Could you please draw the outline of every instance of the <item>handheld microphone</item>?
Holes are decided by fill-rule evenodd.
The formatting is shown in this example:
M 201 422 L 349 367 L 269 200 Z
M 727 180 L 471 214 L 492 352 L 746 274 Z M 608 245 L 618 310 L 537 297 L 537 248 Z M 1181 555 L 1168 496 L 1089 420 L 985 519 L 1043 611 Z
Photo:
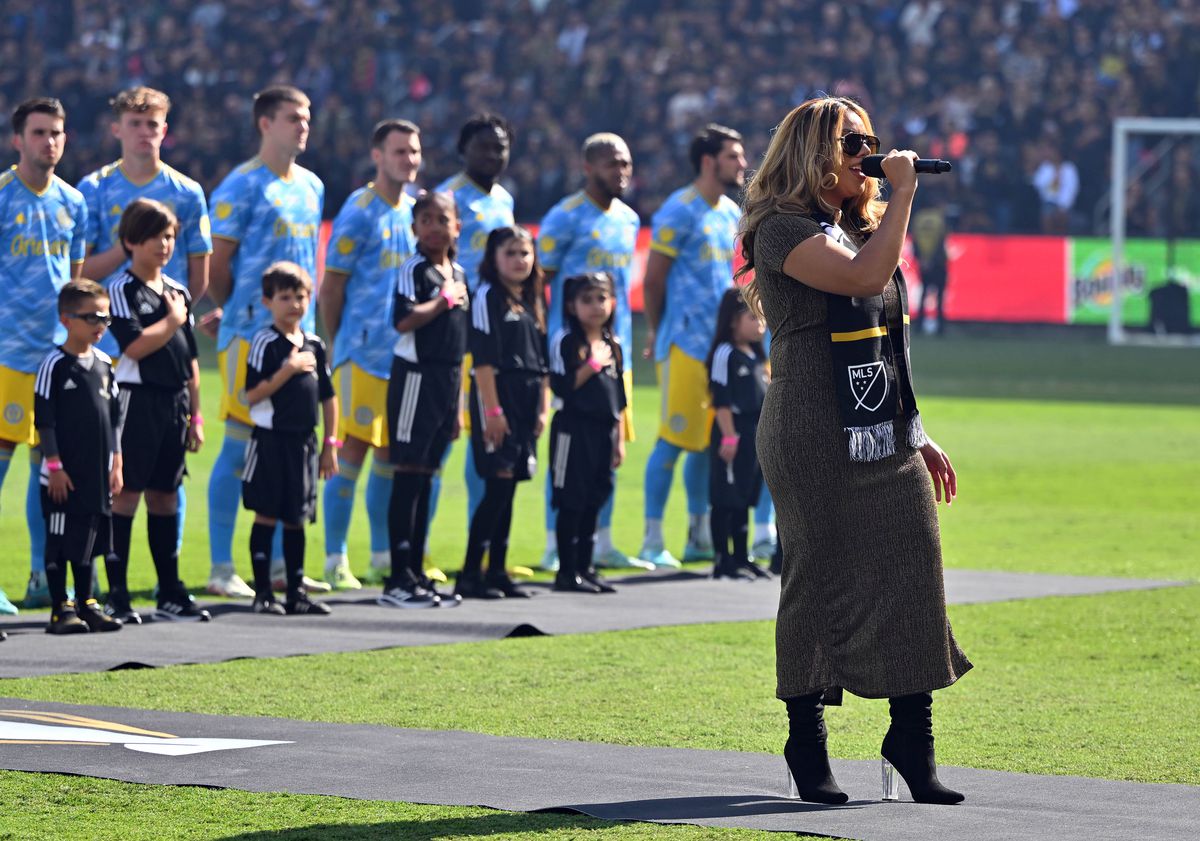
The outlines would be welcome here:
M 953 167 L 950 161 L 934 159 L 917 159 L 914 163 L 915 171 L 920 174 L 938 174 L 951 171 Z M 887 178 L 882 168 L 882 163 L 886 156 L 877 154 L 864 157 L 861 164 L 862 171 L 865 175 L 876 178 Z

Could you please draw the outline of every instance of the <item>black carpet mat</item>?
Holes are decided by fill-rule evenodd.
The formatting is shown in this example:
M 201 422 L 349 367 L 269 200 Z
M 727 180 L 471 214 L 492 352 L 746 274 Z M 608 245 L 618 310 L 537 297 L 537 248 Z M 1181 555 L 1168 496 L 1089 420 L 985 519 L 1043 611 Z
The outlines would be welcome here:
M 894 841 L 1053 839 L 1057 841 L 1172 841 L 1195 837 L 1200 821 L 1200 787 L 1019 774 L 950 767 L 940 769 L 942 781 L 967 793 L 967 802 L 953 807 L 912 804 L 903 785 L 900 802 L 880 803 L 880 773 L 877 761 L 833 761 L 834 772 L 852 801 L 838 808 L 787 800 L 783 757 L 750 753 L 638 747 L 260 718 L 226 717 L 0 699 L 0 767 L 11 770 L 67 773 L 144 783 L 211 786 L 262 792 L 305 793 L 374 800 L 489 807 L 511 811 L 571 810 L 602 818 L 736 827 Z
M 610 596 L 552 593 L 547 586 L 530 585 L 537 595 L 527 600 L 469 601 L 454 609 L 405 610 L 378 606 L 374 600 L 379 591 L 361 591 L 329 597 L 334 613 L 324 617 L 275 617 L 252 614 L 248 602 L 221 602 L 210 605 L 215 620 L 209 623 L 149 622 L 114 633 L 56 637 L 43 633 L 49 614 L 37 611 L 0 619 L 0 628 L 11 636 L 0 645 L 0 678 L 224 661 L 241 658 L 263 658 L 499 639 L 510 636 L 572 634 L 662 626 L 774 619 L 780 591 L 777 581 L 730 582 L 710 580 L 693 572 L 637 576 L 617 581 L 619 592 Z M 947 598 L 950 603 L 973 603 L 1049 596 L 1086 594 L 1179 585 L 1168 581 L 947 570 Z

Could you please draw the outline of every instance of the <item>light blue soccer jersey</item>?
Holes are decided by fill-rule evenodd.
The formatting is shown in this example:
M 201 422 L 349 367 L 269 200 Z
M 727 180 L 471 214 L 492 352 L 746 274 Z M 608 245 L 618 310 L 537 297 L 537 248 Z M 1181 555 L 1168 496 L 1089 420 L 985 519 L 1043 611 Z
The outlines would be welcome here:
M 26 373 L 34 373 L 47 353 L 67 337 L 57 315 L 57 293 L 70 281 L 72 265 L 84 260 L 86 244 L 87 207 L 80 192 L 55 175 L 42 193 L 35 192 L 18 176 L 15 166 L 0 175 L 0 366 Z
M 86 176 L 77 187 L 86 200 L 88 210 L 87 245 L 92 253 L 107 251 L 117 242 L 120 221 L 126 207 L 138 198 L 155 199 L 170 208 L 180 222 L 173 257 L 163 270 L 166 275 L 189 285 L 188 260 L 190 256 L 210 254 L 212 250 L 210 225 L 204 192 L 199 184 L 164 163 L 157 174 L 146 182 L 139 184 L 128 178 L 119 160 Z M 120 350 L 111 334 L 107 332 L 98 347 L 111 356 L 117 356 Z M 113 274 L 103 280 L 106 287 L 116 278 L 121 276 L 130 263 L 127 259 Z
M 236 336 L 248 341 L 257 331 L 271 324 L 270 311 L 262 305 L 261 273 L 272 263 L 283 260 L 294 262 L 306 270 L 316 283 L 316 259 L 325 187 L 316 175 L 300 166 L 293 164 L 291 178 L 284 180 L 256 157 L 235 168 L 212 194 L 212 236 L 239 243 L 231 265 L 232 289 L 225 305 L 217 342 L 218 350 L 224 350 Z M 311 304 L 301 323 L 304 331 L 315 331 L 315 304 Z
M 398 206 L 392 205 L 369 184 L 351 194 L 334 220 L 326 260 L 326 269 L 349 275 L 341 320 L 334 345 L 332 364 L 335 369 L 350 360 L 374 377 L 387 378 L 390 374 L 394 345 L 397 338 L 392 320 L 394 288 L 398 269 L 415 250 L 415 238 L 412 228 L 412 197 L 402 193 Z
M 656 335 L 655 357 L 657 361 L 666 361 L 672 344 L 694 359 L 704 360 L 711 344 L 721 297 L 732 284 L 734 244 L 741 212 L 735 202 L 722 195 L 715 206 L 711 206 L 692 185 L 673 192 L 653 217 L 651 249 L 671 258 L 673 262 L 667 278 L 663 311 Z
M 489 194 L 463 172 L 448 179 L 436 188 L 434 192 L 447 192 L 453 194 L 462 226 L 458 242 L 458 249 L 455 261 L 462 266 L 466 274 L 469 289 L 473 294 L 479 283 L 479 267 L 485 253 L 487 237 L 495 229 L 516 224 L 513 213 L 514 201 L 510 193 L 498 183 L 493 185 Z
M 614 199 L 608 210 L 604 212 L 583 190 L 563 199 L 550 210 L 541 222 L 538 238 L 539 257 L 544 268 L 556 271 L 551 287 L 551 303 L 548 318 L 548 334 L 553 335 L 562 325 L 562 292 L 564 280 L 573 275 L 595 272 L 606 272 L 614 278 L 616 305 L 614 322 L 617 336 L 628 356 L 632 343 L 632 332 L 629 295 L 639 219 L 635 211 L 619 199 Z

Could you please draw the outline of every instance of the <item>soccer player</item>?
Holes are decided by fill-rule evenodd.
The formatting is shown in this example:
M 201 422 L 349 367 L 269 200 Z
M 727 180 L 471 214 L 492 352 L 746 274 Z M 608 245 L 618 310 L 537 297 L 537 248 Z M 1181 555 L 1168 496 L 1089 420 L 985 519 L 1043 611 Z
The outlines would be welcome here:
M 0 407 L 0 487 L 9 467 L 17 444 L 29 444 L 31 469 L 26 497 L 26 515 L 31 547 L 31 584 L 40 587 L 45 580 L 45 530 L 39 483 L 41 452 L 37 447 L 33 419 L 34 378 L 42 359 L 66 337 L 58 319 L 57 294 L 70 280 L 79 278 L 85 253 L 87 210 L 83 195 L 53 173 L 66 147 L 65 112 L 58 99 L 36 98 L 20 103 L 11 116 L 13 144 L 19 155 L 18 163 L 0 176 L 0 289 L 0 326 Z M 16 609 L 0 589 L 0 614 L 16 614 Z
M 508 166 L 513 130 L 504 118 L 496 114 L 482 113 L 472 117 L 461 127 L 457 148 L 464 165 L 463 171 L 439 185 L 434 192 L 447 192 L 453 195 L 461 224 L 456 261 L 463 267 L 472 296 L 479 283 L 479 268 L 486 246 L 488 235 L 494 229 L 515 225 L 513 196 L 497 182 Z M 468 493 L 468 520 L 473 517 L 484 492 L 484 483 L 475 468 L 472 448 L 468 447 L 466 453 L 465 477 Z M 430 517 L 435 516 L 440 489 L 440 473 L 435 478 L 431 494 Z M 463 365 L 465 372 L 471 369 L 469 354 Z M 464 377 L 464 388 L 469 379 Z
M 120 143 L 122 157 L 85 177 L 77 186 L 88 205 L 87 254 L 83 267 L 83 276 L 102 280 L 107 289 L 130 263 L 116 233 L 127 205 L 139 198 L 154 199 L 169 207 L 180 223 L 174 253 L 163 272 L 169 277 L 187 285 L 192 302 L 200 300 L 206 292 L 212 244 L 206 198 L 199 184 L 161 161 L 161 146 L 168 130 L 167 119 L 171 104 L 168 96 L 159 90 L 138 86 L 121 91 L 110 102 L 114 116 L 110 132 Z M 178 532 L 175 552 L 182 550 L 186 496 L 183 484 L 178 487 Z M 114 358 L 119 354 L 115 336 L 108 332 L 99 347 Z M 203 417 L 194 414 L 192 421 L 202 425 Z
M 241 493 L 241 473 L 253 423 L 245 396 L 245 373 L 250 340 L 257 331 L 271 324 L 271 311 L 263 304 L 261 279 L 265 268 L 278 261 L 293 261 L 311 277 L 315 276 L 318 239 L 325 188 L 317 176 L 294 162 L 306 147 L 311 120 L 310 101 L 302 91 L 290 86 L 273 86 L 254 95 L 253 118 L 261 139 L 258 155 L 236 167 L 212 194 L 214 252 L 210 272 L 209 295 L 222 309 L 217 337 L 218 362 L 223 382 L 221 417 L 225 422 L 225 438 L 212 470 L 208 492 L 211 571 L 208 593 L 252 598 L 254 592 L 235 574 L 232 558 L 232 540 Z M 281 536 L 278 529 L 273 553 L 272 580 L 282 587 L 285 577 Z M 300 323 L 303 330 L 312 334 L 316 326 L 311 306 Z M 328 591 L 329 585 L 305 578 L 303 583 L 311 591 Z
M 655 358 L 662 395 L 659 437 L 647 462 L 644 482 L 645 532 L 639 557 L 658 566 L 678 567 L 681 563 L 665 549 L 661 525 L 679 453 L 687 451 L 683 475 L 688 498 L 689 526 L 684 560 L 710 560 L 714 555 L 708 520 L 708 461 L 706 456 L 712 419 L 705 362 L 722 296 L 732 282 L 733 246 L 741 211 L 725 193 L 744 184 L 746 162 L 740 133 L 712 123 L 699 132 L 690 143 L 689 158 L 697 177 L 692 183 L 672 193 L 653 217 L 651 248 L 644 281 L 644 306 L 648 329 L 646 355 Z
M 396 337 L 391 307 L 397 270 L 415 250 L 411 198 L 403 190 L 415 181 L 423 157 L 418 126 L 406 120 L 387 119 L 373 129 L 371 155 L 376 171 L 374 180 L 350 195 L 334 220 L 319 299 L 320 313 L 333 345 L 333 368 L 340 404 L 338 438 L 343 441 L 338 474 L 327 480 L 324 490 L 326 581 L 336 589 L 357 589 L 361 586 L 349 569 L 346 538 L 354 503 L 355 485 L 369 449 L 374 448 L 374 458 L 365 494 L 370 528 L 371 559 L 366 579 L 379 584 L 390 571 L 388 512 L 394 473 L 387 447 L 387 384 Z
M 600 133 L 587 137 L 582 148 L 585 187 L 557 203 L 541 221 L 538 240 L 540 256 L 551 292 L 547 334 L 553 338 L 563 326 L 561 302 L 564 277 L 600 272 L 607 273 L 612 279 L 615 293 L 614 334 L 625 350 L 626 361 L 633 341 L 629 297 L 639 219 L 637 213 L 621 200 L 634 172 L 632 158 L 626 142 L 616 134 Z M 652 567 L 651 563 L 627 556 L 612 545 L 611 526 L 615 490 L 600 511 L 594 556 L 597 565 L 611 568 Z M 550 502 L 552 476 L 548 474 L 546 514 L 547 548 L 540 565 L 545 569 L 557 569 L 556 513 Z M 632 397 L 632 373 L 627 363 L 623 374 L 625 395 Z M 624 428 L 628 437 L 632 432 L 632 417 L 627 404 L 624 414 Z

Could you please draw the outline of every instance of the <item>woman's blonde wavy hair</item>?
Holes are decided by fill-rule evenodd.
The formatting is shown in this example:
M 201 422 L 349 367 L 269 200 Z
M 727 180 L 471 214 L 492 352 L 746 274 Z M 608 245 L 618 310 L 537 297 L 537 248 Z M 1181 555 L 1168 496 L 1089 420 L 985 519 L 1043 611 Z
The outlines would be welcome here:
M 862 105 L 843 97 L 828 96 L 811 99 L 794 108 L 776 128 L 761 165 L 753 175 L 744 192 L 739 233 L 743 264 L 735 274 L 735 281 L 754 268 L 755 232 L 767 217 L 780 213 L 810 216 L 820 212 L 833 215 L 842 210 L 841 226 L 857 238 L 876 230 L 887 204 L 880 200 L 879 181 L 868 178 L 867 187 L 857 198 L 849 200 L 839 209 L 831 206 L 820 197 L 822 192 L 837 185 L 836 170 L 841 168 L 844 158 L 840 142 L 846 111 L 853 111 L 862 121 L 867 133 L 873 133 L 871 121 Z M 763 318 L 758 282 L 753 279 L 741 286 L 743 296 L 752 312 Z

